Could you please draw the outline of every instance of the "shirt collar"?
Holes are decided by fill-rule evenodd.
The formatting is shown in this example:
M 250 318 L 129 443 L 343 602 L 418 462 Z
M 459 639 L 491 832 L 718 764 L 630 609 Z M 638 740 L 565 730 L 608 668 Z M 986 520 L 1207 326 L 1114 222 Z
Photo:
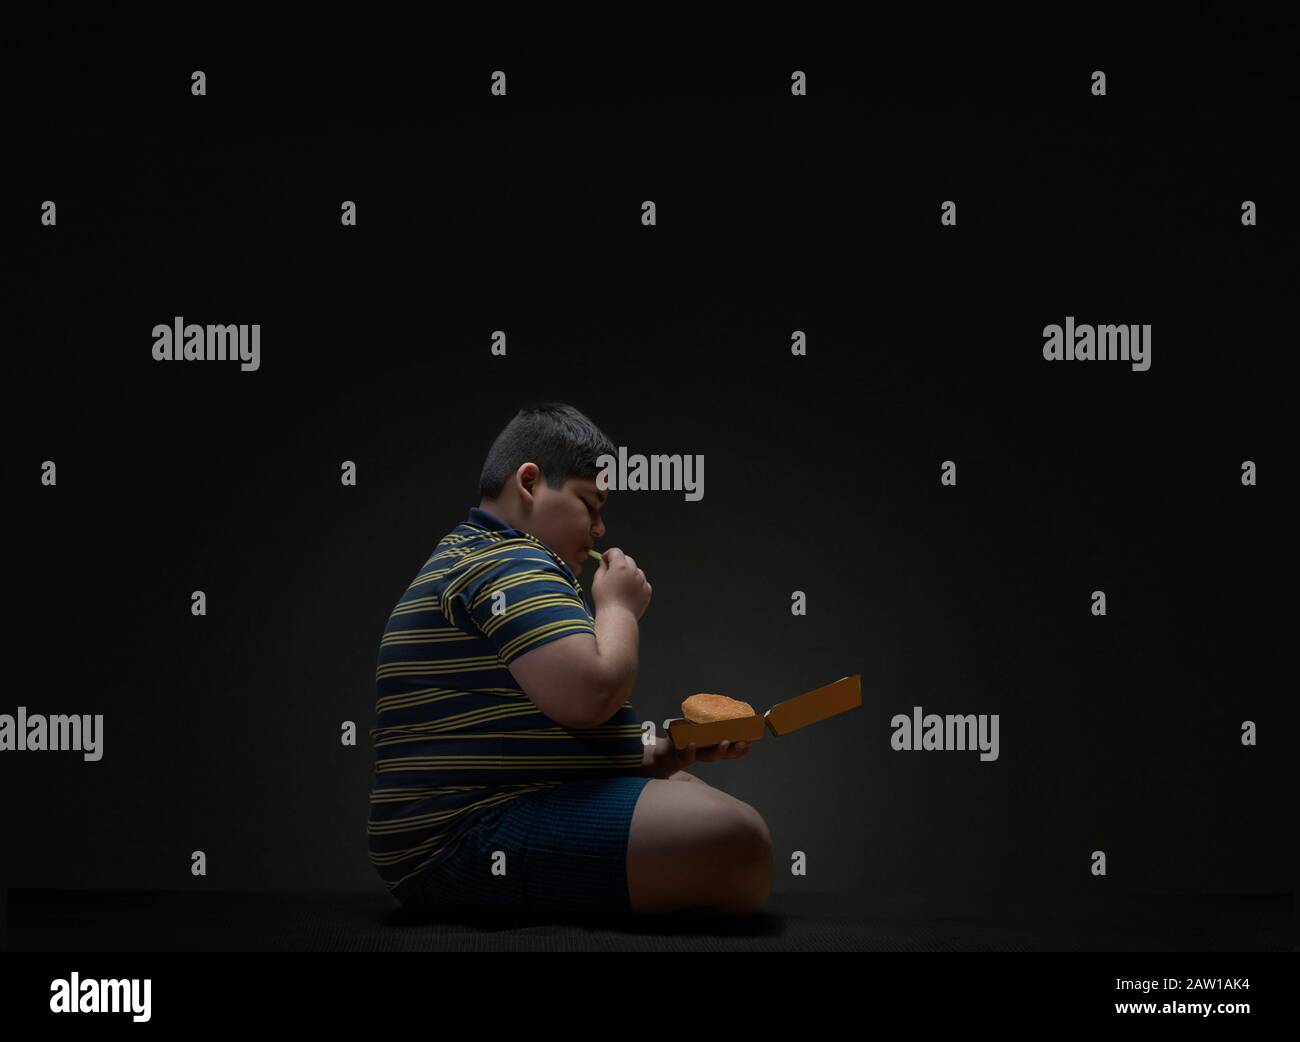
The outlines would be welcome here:
M 472 506 L 468 512 L 467 523 L 474 526 L 506 535 L 522 537 L 531 541 L 544 550 L 562 567 L 580 589 L 581 587 L 569 564 L 557 555 L 551 548 L 531 534 L 515 528 L 494 514 L 478 506 Z
M 525 534 L 512 527 L 506 522 L 492 513 L 477 506 L 472 506 L 469 511 L 467 523 L 493 531 L 506 532 L 517 532 L 521 535 Z

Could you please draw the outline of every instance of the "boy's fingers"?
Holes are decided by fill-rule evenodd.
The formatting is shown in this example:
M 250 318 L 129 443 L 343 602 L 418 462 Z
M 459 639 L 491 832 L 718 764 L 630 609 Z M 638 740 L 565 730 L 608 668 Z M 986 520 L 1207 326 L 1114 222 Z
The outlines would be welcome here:
M 702 750 L 698 750 L 694 742 L 688 744 L 687 750 L 682 754 L 683 760 L 701 762 L 714 762 L 719 760 L 734 759 L 740 758 L 748 753 L 751 742 L 744 741 L 723 740 L 717 744 L 709 746 Z
M 705 762 L 714 762 L 718 760 L 727 758 L 727 748 L 729 744 L 726 740 L 722 742 L 708 747 L 705 753 Z

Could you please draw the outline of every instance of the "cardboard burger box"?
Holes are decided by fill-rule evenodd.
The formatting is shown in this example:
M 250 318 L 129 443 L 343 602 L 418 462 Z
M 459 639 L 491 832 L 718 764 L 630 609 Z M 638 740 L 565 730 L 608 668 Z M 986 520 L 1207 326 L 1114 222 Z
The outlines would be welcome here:
M 763 714 L 707 723 L 694 723 L 683 718 L 676 718 L 666 721 L 676 749 L 685 749 L 690 742 L 695 742 L 698 750 L 724 741 L 756 741 L 768 730 L 775 736 L 784 735 L 861 705 L 860 675 L 852 675 L 777 704 Z

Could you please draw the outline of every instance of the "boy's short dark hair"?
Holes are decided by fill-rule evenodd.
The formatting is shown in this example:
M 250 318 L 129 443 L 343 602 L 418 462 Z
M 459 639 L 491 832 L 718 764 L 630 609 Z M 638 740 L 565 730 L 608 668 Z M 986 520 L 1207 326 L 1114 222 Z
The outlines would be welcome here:
M 537 465 L 548 486 L 558 488 L 572 477 L 594 478 L 600 469 L 596 461 L 602 454 L 617 455 L 617 447 L 589 418 L 572 406 L 557 401 L 528 405 L 521 409 L 496 438 L 487 456 L 480 478 L 480 497 L 496 499 L 519 466 L 530 461 Z

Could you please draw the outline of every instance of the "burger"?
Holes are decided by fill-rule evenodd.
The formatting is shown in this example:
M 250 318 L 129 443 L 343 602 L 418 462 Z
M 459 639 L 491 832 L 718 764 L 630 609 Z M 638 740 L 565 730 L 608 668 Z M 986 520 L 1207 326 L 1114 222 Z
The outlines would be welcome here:
M 682 703 L 682 714 L 691 723 L 707 723 L 754 716 L 754 709 L 747 703 L 718 694 L 708 693 L 700 693 L 687 697 Z

